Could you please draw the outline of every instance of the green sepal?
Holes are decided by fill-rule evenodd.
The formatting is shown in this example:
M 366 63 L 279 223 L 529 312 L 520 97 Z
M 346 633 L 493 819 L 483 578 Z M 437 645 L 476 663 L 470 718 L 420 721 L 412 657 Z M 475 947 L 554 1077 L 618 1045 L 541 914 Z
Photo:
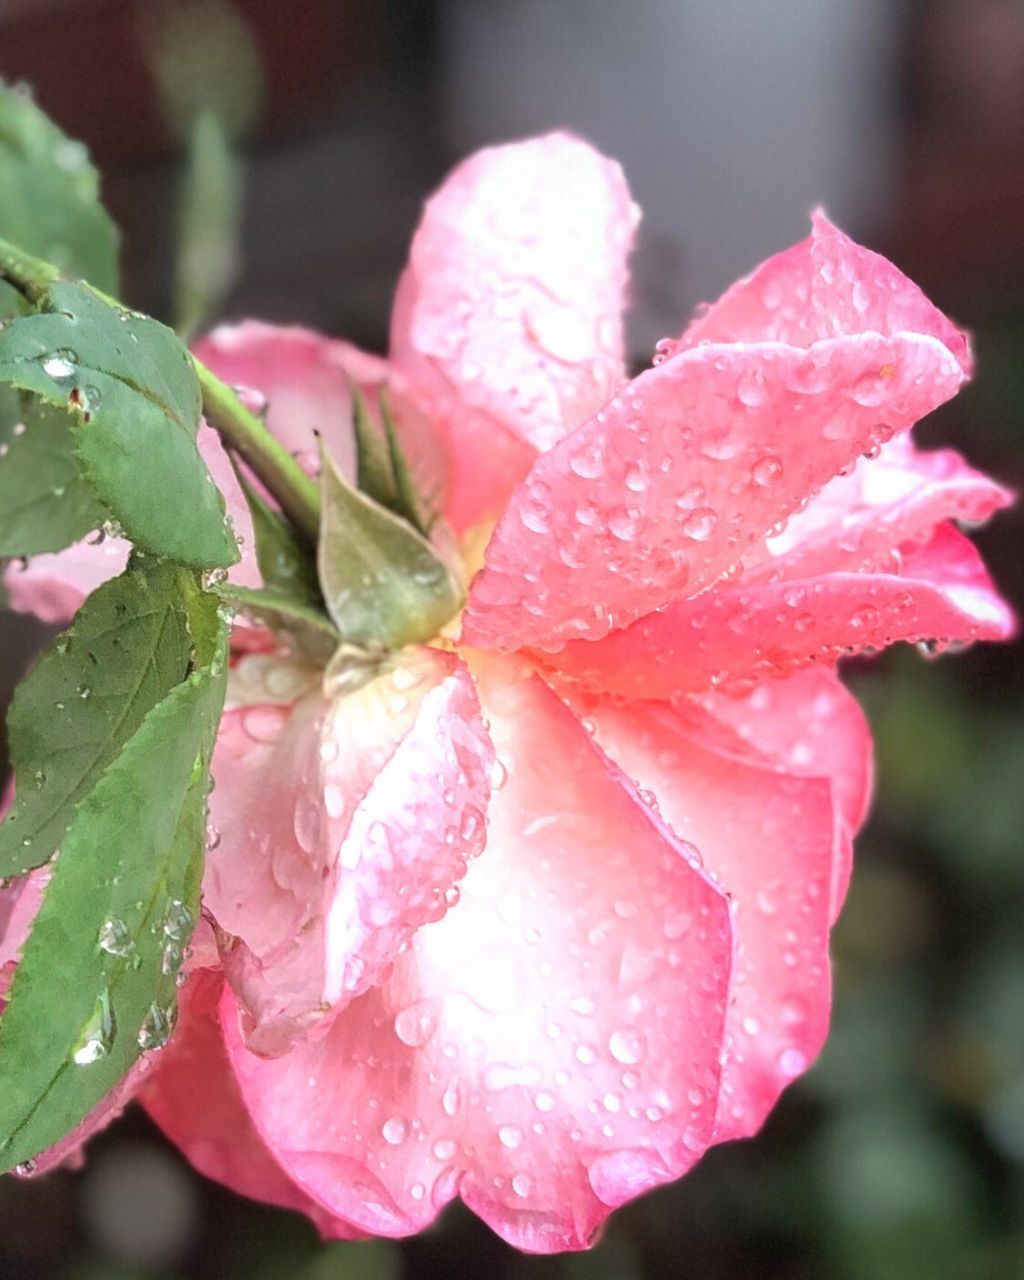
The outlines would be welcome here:
M 33 102 L 28 92 L 0 83 L 0 235 L 55 265 L 65 275 L 88 278 L 97 288 L 115 295 L 118 291 L 118 231 L 99 200 L 99 178 L 84 145 L 67 137 Z M 18 306 L 10 295 L 0 297 L 0 314 L 11 315 Z
M 357 488 L 379 505 L 391 511 L 409 523 L 427 538 L 434 519 L 427 512 L 415 485 L 410 467 L 391 415 L 386 395 L 382 392 L 379 402 L 383 431 L 376 426 L 368 409 L 365 398 L 359 388 L 352 385 L 353 423 L 356 448 Z
M 314 608 L 320 608 L 322 600 L 316 574 L 316 566 L 309 545 L 298 537 L 292 525 L 278 512 L 271 507 L 255 489 L 241 467 L 235 464 L 235 472 L 247 503 L 253 526 L 255 554 L 262 579 L 267 588 Z
M 170 565 L 136 566 L 100 586 L 86 601 L 67 630 L 57 637 L 16 690 L 8 717 L 9 748 L 16 778 L 16 799 L 0 829 L 0 878 L 15 877 L 50 860 L 74 815 L 75 809 L 137 730 L 147 714 L 183 680 L 195 656 L 184 590 L 190 574 Z
M 434 518 L 427 513 L 414 483 L 410 466 L 399 439 L 386 394 L 382 392 L 380 399 L 380 406 L 397 497 L 394 510 L 410 522 L 419 532 L 428 538 Z
M 354 438 L 356 447 L 357 488 L 381 506 L 394 511 L 398 498 L 388 441 L 372 420 L 363 394 L 359 388 L 352 384 Z
M 322 665 L 330 660 L 342 640 L 330 619 L 319 609 L 300 603 L 292 597 L 273 588 L 255 589 L 225 584 L 217 588 L 217 594 L 227 603 L 250 617 L 255 621 L 287 637 L 301 653 L 315 663 Z
M 464 600 L 464 590 L 454 571 L 435 547 L 407 522 L 346 482 L 327 450 L 322 450 L 321 465 L 322 508 L 318 557 L 320 583 L 327 609 L 345 643 L 358 646 L 394 648 L 429 640 L 455 615 Z
M 101 525 L 110 516 L 82 475 L 75 455 L 69 421 L 65 412 L 38 400 L 28 399 L 15 415 L 16 422 L 8 429 L 0 447 L 0 557 L 24 556 L 61 550 Z M 0 417 L 13 411 L 9 405 L 0 407 Z M 18 394 L 6 386 L 2 390 L 15 399 Z
M 189 354 L 171 330 L 151 319 L 113 305 L 88 286 L 57 281 L 44 288 L 39 312 L 12 320 L 0 330 L 0 381 L 31 393 L 70 414 L 75 451 L 82 472 L 100 499 L 140 550 L 200 568 L 228 566 L 238 560 L 237 548 L 225 520 L 223 502 L 199 453 L 200 388 Z
M 196 669 L 150 712 L 75 812 L 16 971 L 0 1023 L 0 1173 L 30 1159 L 71 1131 L 125 1075 L 145 1050 L 159 1047 L 170 1033 L 175 1017 L 175 980 L 197 916 L 203 861 L 208 766 L 223 703 L 227 666 L 227 624 L 214 597 L 192 584 L 188 615 Z

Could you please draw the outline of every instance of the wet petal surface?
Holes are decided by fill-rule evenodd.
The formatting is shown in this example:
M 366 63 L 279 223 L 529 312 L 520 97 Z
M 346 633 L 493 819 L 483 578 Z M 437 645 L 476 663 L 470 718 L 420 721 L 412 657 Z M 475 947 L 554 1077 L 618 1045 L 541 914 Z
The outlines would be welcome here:
M 279 1162 L 319 1202 L 369 1231 L 400 1236 L 424 1227 L 457 1193 L 507 1241 L 538 1253 L 583 1246 L 612 1207 L 685 1171 L 702 1152 L 713 1131 L 730 941 L 725 899 L 692 864 L 683 847 L 597 751 L 576 719 L 528 670 L 504 661 L 474 669 L 500 761 L 488 821 L 488 845 L 463 882 L 461 901 L 441 921 L 419 929 L 387 983 L 348 1005 L 325 1039 L 268 1062 L 242 1046 L 229 997 L 222 1012 L 230 1051 L 248 1108 Z
M 472 586 L 462 629 L 465 642 L 483 647 L 556 649 L 573 638 L 597 639 L 674 599 L 695 595 L 740 561 L 753 545 L 861 454 L 908 427 L 955 392 L 964 375 L 946 348 L 932 338 L 863 336 L 819 342 L 807 351 L 779 344 L 704 346 L 685 352 L 640 375 L 591 420 L 538 460 L 517 489 L 487 549 L 484 569 Z
M 458 167 L 428 203 L 411 247 L 409 264 L 399 288 L 392 326 L 392 358 L 411 396 L 441 429 L 453 457 L 449 518 L 460 528 L 499 510 L 508 491 L 525 472 L 535 452 L 551 446 L 598 407 L 625 378 L 621 315 L 626 284 L 626 261 L 638 215 L 619 166 L 571 135 L 555 133 L 526 142 L 482 150 Z

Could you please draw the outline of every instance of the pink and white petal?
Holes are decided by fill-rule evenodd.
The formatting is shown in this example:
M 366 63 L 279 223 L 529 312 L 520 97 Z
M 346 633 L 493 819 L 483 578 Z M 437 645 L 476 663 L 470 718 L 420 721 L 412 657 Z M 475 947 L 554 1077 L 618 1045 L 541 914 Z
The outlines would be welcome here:
M 346 474 L 354 473 L 354 445 L 352 427 L 352 383 L 374 397 L 387 378 L 387 363 L 350 345 L 299 327 L 279 326 L 248 320 L 235 325 L 221 325 L 195 345 L 195 354 L 226 382 L 258 393 L 260 408 L 265 404 L 268 426 L 285 447 L 297 454 L 310 471 L 318 468 L 318 432 Z
M 480 151 L 456 168 L 425 208 L 398 291 L 392 325 L 392 360 L 426 415 L 442 427 L 454 464 L 451 517 L 459 528 L 500 510 L 501 500 L 523 473 L 535 451 L 549 448 L 599 407 L 625 378 L 622 313 L 627 283 L 626 264 L 638 216 L 620 167 L 581 140 L 562 132 Z
M 354 1239 L 363 1235 L 347 1223 L 333 1217 L 303 1194 L 274 1160 L 260 1138 L 246 1110 L 223 1043 L 217 1011 L 224 980 L 219 972 L 199 969 L 179 994 L 179 1016 L 174 1036 L 156 1060 L 139 1093 L 139 1100 L 153 1121 L 200 1173 L 252 1199 L 304 1213 L 313 1220 L 325 1239 Z
M 228 1047 L 248 1108 L 279 1163 L 324 1206 L 375 1234 L 404 1235 L 425 1227 L 457 1194 L 509 1243 L 536 1253 L 585 1247 L 611 1208 L 686 1171 L 713 1135 L 731 940 L 725 898 L 690 860 L 687 851 L 594 745 L 575 717 L 526 667 L 494 660 L 474 669 L 506 781 L 492 796 L 486 852 L 469 868 L 459 904 L 441 921 L 418 930 L 387 982 L 347 1006 L 323 1041 L 304 1043 L 282 1058 L 266 1061 L 244 1050 L 229 997 L 222 1010 Z
M 754 544 L 863 452 L 907 427 L 955 393 L 963 375 L 947 349 L 930 337 L 863 335 L 820 342 L 808 350 L 777 344 L 696 347 L 640 375 L 589 422 L 536 461 L 527 479 L 516 489 L 487 549 L 484 568 L 472 585 L 462 627 L 465 642 L 485 648 L 558 650 L 568 639 L 596 639 L 683 595 L 694 596 L 740 560 Z
M 870 727 L 859 703 L 832 669 L 813 666 L 793 673 L 786 678 L 765 680 L 746 692 L 706 692 L 698 700 L 714 717 L 734 731 L 743 742 L 776 767 L 801 776 L 828 777 L 832 783 L 837 809 L 853 833 L 863 825 L 870 805 L 873 781 L 873 748 Z
M 61 551 L 34 556 L 22 564 L 9 564 L 4 574 L 4 583 L 10 607 L 19 612 L 32 613 L 43 622 L 59 625 L 69 621 L 89 594 L 104 582 L 120 574 L 126 566 L 131 547 L 125 539 L 107 537 L 98 543 L 83 541 Z
M 767 539 L 767 558 L 751 559 L 748 572 L 762 577 L 797 578 L 843 569 L 884 569 L 891 564 L 894 549 L 906 541 L 929 539 L 938 524 L 950 518 L 974 526 L 1013 502 L 1014 494 L 970 466 L 951 449 L 923 452 L 915 448 L 908 434 L 884 444 L 876 457 L 860 459 L 850 474 L 834 478 L 810 502 L 805 509 L 791 517 L 784 531 Z
M 759 342 L 773 339 L 805 347 L 821 339 L 872 332 L 890 336 L 903 332 L 935 337 L 953 354 L 966 376 L 971 372 L 967 338 L 925 296 L 919 288 L 884 257 L 855 243 L 818 210 L 812 216 L 812 233 L 807 239 L 765 261 L 693 320 L 675 348 L 682 351 L 701 342 Z
M 418 927 L 443 915 L 451 892 L 483 845 L 493 753 L 468 671 L 455 655 L 425 649 L 405 654 L 390 671 L 356 691 L 330 701 L 315 692 L 291 709 L 262 706 L 241 709 L 221 733 L 212 767 L 218 783 L 210 808 L 221 841 L 211 855 L 204 902 L 225 932 L 236 936 L 222 952 L 226 975 L 243 1003 L 247 1044 L 259 1053 L 278 1054 L 381 978 Z
M 729 586 L 671 605 L 596 643 L 581 641 L 566 646 L 553 661 L 559 672 L 593 688 L 629 697 L 664 699 L 786 674 L 816 662 L 831 664 L 844 655 L 880 649 L 899 640 L 927 642 L 940 648 L 951 644 L 1008 639 L 1015 631 L 1014 615 L 999 595 L 972 543 L 950 525 L 942 525 L 925 548 L 905 547 L 892 572 L 835 573 L 808 580 Z
M 44 866 L 21 877 L 0 889 L 0 969 L 15 965 L 29 933 L 33 921 L 42 903 L 44 891 L 50 875 L 50 867 Z
M 199 450 L 214 482 L 224 498 L 226 513 L 239 540 L 239 561 L 228 569 L 228 580 L 233 584 L 250 588 L 257 588 L 263 585 L 256 558 L 254 533 L 249 508 L 230 459 L 217 432 L 202 421 L 197 440 Z M 251 625 L 243 622 L 240 626 L 253 629 Z
M 860 705 L 831 669 L 811 666 L 781 679 L 766 679 L 746 693 L 708 692 L 700 696 L 700 702 L 719 721 L 735 731 L 742 741 L 781 770 L 803 776 L 829 778 L 838 822 L 832 880 L 832 923 L 836 919 L 847 891 L 852 865 L 852 838 L 862 826 L 870 806 L 873 783 L 873 748 L 871 731 Z
M 784 1087 L 807 1068 L 822 1046 L 827 1032 L 831 998 L 828 938 L 835 820 L 828 780 L 794 776 L 708 749 L 689 733 L 686 713 L 661 704 L 618 704 L 590 698 L 583 705 L 599 743 L 636 783 L 656 797 L 660 813 L 678 835 L 699 848 L 704 865 L 731 897 L 734 949 L 722 1082 L 716 1124 L 715 1141 L 748 1136 L 758 1130 Z

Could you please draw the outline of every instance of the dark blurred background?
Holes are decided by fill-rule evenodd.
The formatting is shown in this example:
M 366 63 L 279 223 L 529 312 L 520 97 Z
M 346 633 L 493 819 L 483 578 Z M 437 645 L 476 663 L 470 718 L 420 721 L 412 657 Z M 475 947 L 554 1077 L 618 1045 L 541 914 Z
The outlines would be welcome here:
M 917 433 L 926 444 L 952 443 L 1018 490 L 1024 480 L 1024 1 L 1012 0 L 478 0 L 167 0 L 1 0 L 0 75 L 32 83 L 43 106 L 92 149 L 125 240 L 126 299 L 163 317 L 214 303 L 216 318 L 246 315 L 308 323 L 382 351 L 392 291 L 422 199 L 467 149 L 558 125 L 570 125 L 622 161 L 645 214 L 637 256 L 631 343 L 638 362 L 691 311 L 765 256 L 805 235 L 808 209 L 821 202 L 848 231 L 887 253 L 976 336 L 976 383 Z M 195 1176 L 139 1115 L 130 1115 L 91 1146 L 84 1169 L 35 1182 L 0 1181 L 0 1274 L 20 1280 L 278 1280 L 419 1280 L 480 1275 L 497 1280 L 1017 1280 L 1024 1277 L 1024 674 L 1020 647 L 1003 645 L 931 663 L 905 650 L 848 671 L 876 731 L 881 782 L 835 945 L 834 1032 L 820 1062 L 788 1092 L 759 1139 L 714 1150 L 689 1178 L 622 1211 L 594 1253 L 564 1260 L 521 1258 L 460 1210 L 417 1241 L 321 1248 L 299 1218 L 245 1202 Z M 1018 508 L 978 536 L 997 577 L 1018 608 L 1024 600 L 1023 518 Z M 43 632 L 11 615 L 0 621 L 0 682 L 9 690 Z M 220 132 L 198 143 L 193 127 L 200 106 L 212 111 Z

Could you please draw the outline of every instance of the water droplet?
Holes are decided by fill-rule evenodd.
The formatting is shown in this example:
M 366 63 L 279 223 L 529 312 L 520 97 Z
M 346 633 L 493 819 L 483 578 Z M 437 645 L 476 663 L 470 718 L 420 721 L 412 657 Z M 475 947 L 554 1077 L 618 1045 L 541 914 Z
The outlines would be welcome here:
M 455 1155 L 457 1148 L 456 1143 L 450 1139 L 439 1139 L 433 1143 L 432 1151 L 436 1159 L 441 1160 L 449 1160 Z
M 77 353 L 69 348 L 60 348 L 42 358 L 42 367 L 44 372 L 52 378 L 61 380 L 71 377 L 74 373 L 79 360 Z
M 97 999 L 92 1012 L 72 1050 L 72 1060 L 77 1065 L 89 1065 L 105 1058 L 111 1048 L 116 1031 L 116 1022 L 110 999 L 109 992 L 104 991 Z
M 110 955 L 117 957 L 125 957 L 131 954 L 134 948 L 134 944 L 127 924 L 119 918 L 109 918 L 102 924 L 98 938 L 98 945 L 101 950 Z
M 756 463 L 752 470 L 752 477 L 755 483 L 762 487 L 768 487 L 777 482 L 781 477 L 783 469 L 781 461 L 777 457 L 771 456 L 765 456 Z
M 550 1112 L 555 1108 L 556 1101 L 553 1095 L 546 1091 L 540 1091 L 534 1097 L 534 1103 L 537 1109 L 542 1112 Z
M 402 1119 L 395 1117 L 390 1117 L 383 1124 L 381 1132 L 384 1139 L 389 1145 L 396 1146 L 403 1142 L 407 1133 L 407 1125 Z
M 30 1158 L 17 1164 L 14 1171 L 17 1176 L 22 1177 L 30 1177 L 36 1172 L 37 1166 L 36 1159 Z
M 138 1033 L 137 1042 L 142 1051 L 155 1051 L 163 1048 L 169 1039 L 174 1027 L 176 1012 L 173 1007 L 164 1008 L 154 1002 L 149 1008 L 146 1018 Z
M 462 839 L 467 842 L 474 840 L 482 831 L 484 824 L 484 818 L 480 810 L 472 806 L 467 806 L 463 813 L 461 818 L 459 832 Z
M 179 900 L 173 898 L 169 904 L 163 926 L 164 933 L 170 939 L 176 942 L 182 943 L 188 940 L 194 925 L 194 919 L 192 913 L 187 906 Z
M 521 1197 L 525 1197 L 529 1195 L 532 1189 L 532 1179 L 525 1173 L 519 1172 L 514 1174 L 511 1180 L 512 1189 L 517 1196 Z
M 634 1029 L 624 1028 L 613 1032 L 609 1040 L 609 1049 L 613 1057 L 619 1062 L 625 1065 L 633 1065 L 641 1061 L 644 1055 L 645 1047 L 645 1041 L 642 1033 Z
M 579 477 L 585 479 L 598 479 L 604 472 L 604 459 L 600 445 L 596 443 L 588 447 L 582 448 L 571 456 L 569 460 L 569 467 Z
M 608 528 L 614 537 L 624 542 L 629 542 L 635 539 L 637 532 L 637 521 L 626 509 L 621 508 L 609 514 L 608 523 Z
M 169 942 L 163 952 L 161 963 L 161 971 L 164 976 L 176 977 L 182 968 L 184 961 L 184 952 L 177 944 Z
M 669 337 L 664 337 L 657 341 L 654 351 L 652 362 L 655 366 L 662 364 L 676 352 L 679 344 L 676 339 Z
M 695 541 L 704 542 L 711 537 L 717 518 L 716 513 L 709 507 L 698 507 L 691 512 L 682 523 L 681 527 L 684 534 Z
M 407 1046 L 418 1047 L 428 1042 L 436 1031 L 438 1023 L 438 1012 L 435 1004 L 429 1000 L 422 1000 L 402 1010 L 395 1016 L 394 1027 L 396 1035 Z
M 778 1062 L 779 1068 L 782 1074 L 790 1078 L 796 1077 L 806 1070 L 808 1063 L 806 1054 L 799 1050 L 791 1047 L 785 1050 L 780 1054 Z
M 521 1146 L 524 1139 L 524 1133 L 520 1127 L 512 1125 L 504 1125 L 499 1128 L 498 1133 L 499 1140 L 504 1147 L 511 1149 L 516 1149 Z

